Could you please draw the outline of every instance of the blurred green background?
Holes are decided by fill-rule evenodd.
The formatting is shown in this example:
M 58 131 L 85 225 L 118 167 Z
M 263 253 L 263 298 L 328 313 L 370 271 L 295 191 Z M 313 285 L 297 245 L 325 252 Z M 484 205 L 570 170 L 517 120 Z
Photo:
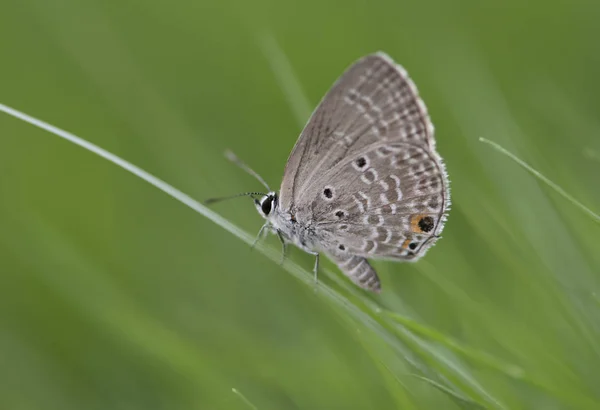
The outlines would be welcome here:
M 505 146 L 596 212 L 600 211 L 600 23 L 600 3 L 586 0 L 550 0 L 487 2 L 475 0 L 400 1 L 152 0 L 3 0 L 0 6 L 0 101 L 83 137 L 148 170 L 198 200 L 263 188 L 222 157 L 229 147 L 277 187 L 288 155 L 310 111 L 342 71 L 359 56 L 381 49 L 405 66 L 418 86 L 436 126 L 438 149 L 446 161 L 452 184 L 453 207 L 442 240 L 419 264 L 377 263 L 384 292 L 375 297 L 352 287 L 327 260 L 317 293 L 309 283 L 313 257 L 292 249 L 290 263 L 281 267 L 222 228 L 120 168 L 53 135 L 0 113 L 0 409 L 11 409 L 600 409 L 600 224 L 507 158 L 478 140 L 481 136 Z M 213 206 L 216 211 L 254 236 L 262 222 L 249 200 L 241 199 Z M 277 239 L 270 237 L 267 248 L 279 251 Z M 294 262 L 305 269 L 297 280 Z

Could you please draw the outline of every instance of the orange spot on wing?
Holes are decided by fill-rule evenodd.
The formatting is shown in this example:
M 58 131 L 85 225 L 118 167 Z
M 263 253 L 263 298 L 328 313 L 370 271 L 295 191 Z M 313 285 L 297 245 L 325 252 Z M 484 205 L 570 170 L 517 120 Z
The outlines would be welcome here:
M 428 215 L 422 214 L 416 214 L 412 216 L 410 221 L 411 231 L 415 233 L 420 233 L 424 232 L 419 225 L 419 223 L 423 218 L 427 216 Z
M 409 244 L 413 241 L 409 238 L 405 240 L 401 246 L 404 249 L 408 249 Z

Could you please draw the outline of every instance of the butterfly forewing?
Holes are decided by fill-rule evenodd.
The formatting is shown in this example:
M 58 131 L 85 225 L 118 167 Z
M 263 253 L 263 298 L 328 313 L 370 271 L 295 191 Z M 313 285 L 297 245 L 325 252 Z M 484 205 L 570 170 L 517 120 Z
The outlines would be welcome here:
M 309 189 L 318 177 L 323 175 L 345 158 L 360 152 L 366 147 L 378 142 L 389 142 L 406 141 L 415 145 L 434 149 L 433 129 L 425 107 L 418 95 L 416 88 L 403 69 L 397 65 L 385 54 L 379 53 L 362 58 L 346 70 L 323 99 L 313 114 L 298 140 L 288 160 L 285 171 L 280 193 L 281 209 L 289 210 L 298 205 L 305 191 Z

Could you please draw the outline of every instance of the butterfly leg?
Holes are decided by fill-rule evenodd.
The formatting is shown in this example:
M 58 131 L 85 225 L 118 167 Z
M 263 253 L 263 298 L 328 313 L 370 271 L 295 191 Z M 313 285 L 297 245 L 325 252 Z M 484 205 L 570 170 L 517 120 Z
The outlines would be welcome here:
M 263 238 L 266 231 L 265 231 L 269 226 L 268 222 L 261 227 L 252 245 L 251 246 L 251 250 L 253 250 L 258 242 Z
M 315 256 L 315 262 L 313 270 L 314 276 L 315 288 L 315 290 L 318 283 L 318 279 L 319 259 L 319 253 L 317 252 L 308 252 L 312 255 Z
M 287 244 L 282 234 L 278 229 L 277 231 L 277 235 L 281 243 L 282 247 L 282 259 L 281 257 L 280 265 L 284 265 L 283 264 L 286 258 L 287 250 Z

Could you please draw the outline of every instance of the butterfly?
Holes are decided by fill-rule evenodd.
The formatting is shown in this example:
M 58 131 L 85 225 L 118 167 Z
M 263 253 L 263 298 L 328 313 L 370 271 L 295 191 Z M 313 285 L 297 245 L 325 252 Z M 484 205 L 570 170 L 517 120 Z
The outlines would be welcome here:
M 291 243 L 316 257 L 314 271 L 316 277 L 319 265 L 319 255 L 325 254 L 358 286 L 376 292 L 381 290 L 380 278 L 367 259 L 387 259 L 397 261 L 417 261 L 440 238 L 450 205 L 449 182 L 444 164 L 435 147 L 434 129 L 426 108 L 407 72 L 382 51 L 364 57 L 354 63 L 341 75 L 316 108 L 297 141 L 287 161 L 279 193 L 271 190 L 261 177 L 231 154 L 230 158 L 260 180 L 269 189 L 267 194 L 245 193 L 254 197 L 256 208 L 266 221 L 259 234 L 268 231 L 275 233 L 284 245 Z

